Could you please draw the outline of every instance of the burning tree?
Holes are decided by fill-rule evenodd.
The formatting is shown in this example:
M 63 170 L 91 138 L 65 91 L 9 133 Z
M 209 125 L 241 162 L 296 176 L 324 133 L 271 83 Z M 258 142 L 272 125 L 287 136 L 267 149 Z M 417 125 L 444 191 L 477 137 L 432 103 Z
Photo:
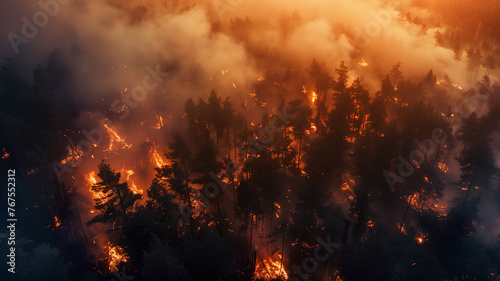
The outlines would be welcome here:
M 128 186 L 127 182 L 120 183 L 120 179 L 121 175 L 120 172 L 116 172 L 110 168 L 110 165 L 104 163 L 104 161 L 98 165 L 99 173 L 96 175 L 102 180 L 92 186 L 92 190 L 97 193 L 103 194 L 103 197 L 94 198 L 95 204 L 95 208 L 101 212 L 90 220 L 87 224 L 102 223 L 106 223 L 112 221 L 122 223 L 129 220 L 129 214 L 130 210 L 134 205 L 142 196 L 141 194 L 134 194 Z

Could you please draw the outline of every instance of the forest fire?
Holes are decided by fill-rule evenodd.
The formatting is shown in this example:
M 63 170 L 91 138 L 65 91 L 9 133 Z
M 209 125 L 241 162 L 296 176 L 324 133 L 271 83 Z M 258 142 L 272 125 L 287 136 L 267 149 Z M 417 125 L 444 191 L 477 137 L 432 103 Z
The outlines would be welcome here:
M 153 126 L 153 129 L 157 129 L 158 130 L 162 128 L 164 126 L 163 119 L 161 116 L 157 115 L 156 116 L 157 123 Z
M 57 9 L 58 16 L 36 40 L 23 40 L 31 24 L 15 22 L 0 25 L 9 42 L 0 46 L 5 57 L 0 66 L 0 162 L 8 169 L 7 196 L 19 198 L 16 214 L 26 222 L 18 226 L 19 236 L 33 240 L 33 247 L 23 247 L 28 259 L 19 259 L 20 281 L 33 280 L 109 280 L 131 275 L 139 280 L 216 281 L 249 280 L 259 281 L 298 280 L 325 281 L 448 279 L 458 276 L 476 281 L 500 277 L 500 211 L 499 206 L 500 132 L 500 37 L 495 24 L 500 8 L 493 0 L 469 1 L 326 1 L 234 1 L 220 8 L 218 1 L 114 1 L 91 0 Z M 33 12 L 16 1 L 4 1 L 12 15 L 0 21 L 23 18 Z M 11 57 L 3 50 L 4 46 L 15 49 Z M 38 10 L 34 22 L 43 18 Z
M 288 280 L 288 275 L 286 272 L 285 268 L 282 263 L 282 256 L 276 252 L 274 255 L 269 257 L 265 259 L 259 259 L 260 262 L 257 262 L 253 278 L 253 280 L 274 280 L 278 279 L 283 280 Z
M 312 96 L 311 101 L 313 103 L 315 103 L 317 99 L 317 95 L 316 92 L 312 92 Z
M 109 125 L 105 124 L 102 125 L 106 128 L 106 129 L 109 135 L 110 139 L 108 148 L 104 151 L 108 151 L 110 152 L 114 151 L 118 149 L 118 145 L 121 145 L 121 149 L 129 148 L 133 145 L 127 144 L 125 140 L 121 137 L 120 137 L 116 131 L 112 129 Z
M 443 173 L 447 173 L 449 169 L 447 164 L 443 162 L 442 163 L 438 163 L 438 167 Z
M 89 186 L 89 190 L 93 196 L 94 199 L 101 199 L 105 197 L 107 195 L 102 192 L 98 192 L 94 190 L 93 191 L 93 186 L 94 186 L 98 183 L 97 176 L 95 171 L 91 171 L 85 175 L 85 178 Z
M 1 159 L 6 159 L 10 157 L 10 155 L 6 150 L 5 148 L 2 148 L 2 154 Z
M 61 164 L 74 163 L 75 163 L 82 157 L 80 156 L 84 154 L 83 153 L 79 151 L 71 145 L 72 146 L 67 146 L 68 153 L 66 157 L 62 161 L 61 159 Z
M 163 159 L 156 149 L 156 148 L 153 147 L 151 152 L 152 154 L 152 159 L 158 168 L 165 166 L 168 163 L 164 160 Z
M 60 226 L 61 225 L 61 221 L 56 215 L 54 218 L 55 226 L 56 228 Z
M 131 191 L 135 194 L 143 194 L 143 190 L 138 188 L 134 182 L 135 181 L 131 181 L 130 178 L 134 173 L 134 171 L 132 170 L 128 170 L 124 168 L 121 171 L 121 173 L 125 175 L 125 180 L 130 183 L 130 187 Z
M 107 250 L 109 269 L 109 271 L 114 272 L 119 272 L 119 266 L 128 261 L 128 257 L 124 252 L 122 248 L 118 246 L 114 246 L 108 243 L 108 245 L 104 248 Z

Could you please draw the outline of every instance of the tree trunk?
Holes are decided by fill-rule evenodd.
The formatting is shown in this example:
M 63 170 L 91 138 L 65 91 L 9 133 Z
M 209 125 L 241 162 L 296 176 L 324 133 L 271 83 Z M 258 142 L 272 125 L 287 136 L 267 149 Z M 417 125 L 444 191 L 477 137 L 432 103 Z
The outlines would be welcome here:
M 77 202 L 73 202 L 74 206 L 75 205 L 77 212 L 80 225 L 82 229 L 83 234 L 88 248 L 92 262 L 94 262 L 94 258 L 90 245 L 89 241 L 84 228 L 83 224 L 81 220 L 80 212 L 77 204 L 75 203 Z
M 280 271 L 278 272 L 281 272 L 283 266 L 284 258 L 284 252 L 285 240 L 285 236 L 287 225 L 287 224 L 286 222 L 283 230 L 282 243 L 282 251 L 281 258 Z
M 115 190 L 117 190 L 117 194 L 118 194 L 120 202 L 120 205 L 124 213 L 124 216 L 127 222 L 129 221 L 128 215 L 125 207 L 123 201 L 122 196 L 120 191 L 118 191 L 115 185 Z
M 245 251 L 248 253 L 246 253 L 248 256 L 249 252 L 247 251 L 247 247 L 248 243 L 247 240 L 248 224 L 248 209 L 245 209 L 245 236 L 244 234 L 245 242 Z
M 299 140 L 299 148 L 298 153 L 297 168 L 299 171 L 300 167 L 301 154 L 302 142 L 303 137 L 302 134 Z
M 220 129 L 216 128 L 216 145 L 218 151 L 219 145 L 219 130 Z
M 220 226 L 221 220 L 221 216 L 220 203 L 220 199 L 221 195 L 219 194 L 217 197 L 217 227 L 219 235 L 220 236 L 222 237 L 221 224 Z
M 190 223 L 189 221 L 190 227 L 190 231 L 193 238 L 194 238 L 194 232 L 193 225 L 194 223 L 192 215 L 192 204 L 191 200 L 189 184 L 188 186 L 187 196 L 188 198 L 189 211 Z
M 274 204 L 275 203 L 271 202 L 271 211 L 270 220 L 269 237 L 269 241 L 272 241 L 273 233 L 273 224 L 274 208 Z M 268 243 L 268 257 L 270 254 L 270 244 L 272 243 Z
M 227 129 L 227 151 L 228 159 L 230 159 L 230 132 L 228 127 Z
M 250 239 L 249 252 L 252 252 L 252 248 L 253 232 L 253 224 L 254 220 L 253 217 L 253 212 L 252 210 L 250 214 L 251 224 L 250 231 L 251 231 L 250 235 Z
M 238 158 L 237 157 L 237 151 L 236 136 L 234 128 L 234 124 L 232 127 L 233 133 L 233 140 L 234 150 L 234 154 L 235 158 L 234 159 L 234 163 L 236 163 Z
M 401 223 L 400 232 L 403 229 L 405 220 L 409 211 L 409 209 L 411 205 L 412 200 L 415 194 L 415 191 L 410 198 L 410 199 L 407 206 L 403 219 Z M 418 184 L 417 187 L 416 189 L 418 189 Z

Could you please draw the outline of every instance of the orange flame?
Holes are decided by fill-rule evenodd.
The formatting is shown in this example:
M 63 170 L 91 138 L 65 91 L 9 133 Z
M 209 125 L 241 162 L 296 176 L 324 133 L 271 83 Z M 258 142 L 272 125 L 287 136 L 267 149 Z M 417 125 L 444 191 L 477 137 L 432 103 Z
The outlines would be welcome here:
M 68 146 L 68 153 L 66 158 L 62 160 L 61 159 L 61 164 L 65 165 L 68 163 L 75 163 L 83 154 L 84 153 L 80 151 L 75 149 L 74 150 L 72 146 Z M 3 157 L 2 158 L 3 160 Z
M 418 237 L 415 238 L 418 244 L 423 244 L 426 240 L 426 234 L 425 236 L 422 232 L 418 231 L 418 235 L 419 233 Z
M 288 279 L 288 275 L 282 263 L 282 256 L 276 252 L 274 255 L 267 258 L 257 263 L 253 278 L 253 280 L 259 280 L 257 279 L 268 280 L 282 279 L 286 280 Z
M 279 219 L 280 215 L 281 207 L 278 203 L 274 203 L 274 204 L 277 208 L 277 210 L 275 214 L 277 219 L 278 217 Z
M 163 159 L 157 151 L 156 148 L 152 148 L 152 156 L 155 163 L 158 167 L 161 167 L 167 165 L 167 162 L 164 160 Z
M 60 226 L 61 224 L 61 220 L 56 216 L 54 216 L 54 220 L 56 228 Z
M 448 165 L 447 167 L 446 163 L 440 163 L 439 162 L 438 167 L 443 173 L 447 173 L 448 171 Z
M 134 171 L 132 170 L 126 170 L 124 167 L 120 172 L 125 175 L 125 182 L 126 180 L 129 184 L 129 187 L 134 194 L 143 194 L 143 190 L 138 188 L 134 182 L 135 181 L 131 181 L 130 178 L 134 173 Z
M 92 186 L 98 183 L 96 173 L 95 171 L 92 171 L 85 175 L 85 178 L 89 185 L 89 190 L 93 195 L 95 200 L 96 199 L 100 199 L 104 197 L 105 197 L 105 193 L 101 192 L 97 192 L 93 190 L 92 191 Z
M 1 159 L 7 159 L 10 155 L 6 150 L 4 147 L 2 150 L 2 155 Z
M 157 124 L 156 123 L 153 127 L 153 129 L 157 129 L 158 130 L 160 129 L 164 126 L 163 119 L 161 116 L 157 115 L 156 114 Z
M 107 248 L 108 251 L 109 269 L 112 272 L 118 272 L 118 266 L 122 263 L 124 263 L 128 261 L 128 257 L 124 252 L 123 248 L 122 248 L 118 246 L 114 246 L 109 243 L 108 244 L 105 248 Z
M 364 67 L 368 66 L 368 62 L 367 64 L 366 61 L 364 59 L 363 57 L 359 63 L 360 66 Z
M 312 99 L 311 100 L 313 104 L 317 99 L 317 93 L 316 92 L 312 92 Z
M 129 148 L 133 145 L 129 144 L 127 144 L 125 140 L 121 137 L 118 134 L 118 133 L 106 124 L 103 124 L 104 126 L 107 130 L 110 137 L 110 141 L 108 149 L 104 150 L 107 151 L 112 151 L 117 149 L 115 144 L 119 144 L 123 145 L 121 147 L 122 149 Z

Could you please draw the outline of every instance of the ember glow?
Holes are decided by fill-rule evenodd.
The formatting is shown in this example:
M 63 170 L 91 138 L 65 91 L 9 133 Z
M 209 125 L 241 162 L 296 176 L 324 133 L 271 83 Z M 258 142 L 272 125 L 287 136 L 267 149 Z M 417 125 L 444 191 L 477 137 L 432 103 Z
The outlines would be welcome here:
M 103 124 L 103 125 L 106 129 L 109 135 L 109 145 L 106 151 L 112 152 L 120 148 L 121 149 L 129 148 L 133 145 L 127 144 L 125 140 L 114 130 L 108 125 L 107 124 Z
M 109 271 L 114 272 L 119 272 L 120 270 L 119 266 L 122 265 L 128 261 L 128 258 L 121 247 L 108 244 L 106 248 L 108 255 Z
M 95 171 L 92 171 L 85 175 L 85 179 L 87 182 L 89 187 L 88 189 L 91 193 L 92 194 L 94 199 L 101 199 L 105 197 L 106 195 L 105 193 L 101 192 L 97 192 L 92 189 L 92 187 L 96 185 L 98 183 L 97 176 Z
M 282 263 L 282 257 L 279 253 L 274 254 L 274 255 L 260 261 L 257 265 L 254 274 L 254 280 L 288 280 L 288 275 L 286 272 L 285 268 Z
M 155 148 L 153 148 L 151 152 L 152 154 L 152 159 L 156 165 L 159 168 L 164 166 L 168 163 L 164 160 L 163 159 Z

